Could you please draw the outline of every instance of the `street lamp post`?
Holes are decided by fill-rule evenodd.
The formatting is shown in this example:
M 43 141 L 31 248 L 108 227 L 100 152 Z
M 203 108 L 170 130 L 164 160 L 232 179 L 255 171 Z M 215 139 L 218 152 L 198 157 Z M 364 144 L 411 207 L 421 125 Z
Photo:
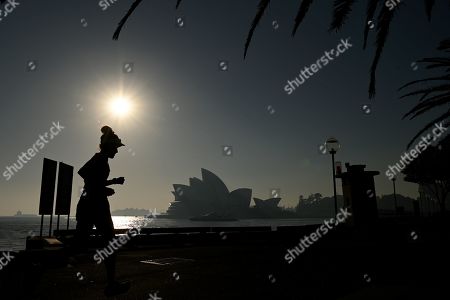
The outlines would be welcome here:
M 335 161 L 334 156 L 337 152 L 337 151 L 340 147 L 338 140 L 332 137 L 326 141 L 326 146 L 329 153 L 331 154 L 332 158 L 332 169 L 333 179 L 334 199 L 335 215 L 337 215 L 337 203 L 336 184 L 335 164 Z

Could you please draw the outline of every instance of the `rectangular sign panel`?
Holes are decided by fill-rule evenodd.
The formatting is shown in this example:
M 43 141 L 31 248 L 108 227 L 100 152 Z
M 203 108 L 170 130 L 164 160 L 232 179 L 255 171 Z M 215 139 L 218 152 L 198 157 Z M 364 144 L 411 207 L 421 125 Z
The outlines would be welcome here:
M 73 173 L 74 169 L 73 166 L 68 165 L 61 162 L 59 164 L 58 183 L 56 201 L 55 215 L 69 215 L 70 213 L 72 190 Z
M 39 215 L 51 215 L 53 211 L 54 198 L 57 167 L 57 162 L 46 158 L 44 158 L 43 169 L 42 174 L 41 189 L 39 209 Z

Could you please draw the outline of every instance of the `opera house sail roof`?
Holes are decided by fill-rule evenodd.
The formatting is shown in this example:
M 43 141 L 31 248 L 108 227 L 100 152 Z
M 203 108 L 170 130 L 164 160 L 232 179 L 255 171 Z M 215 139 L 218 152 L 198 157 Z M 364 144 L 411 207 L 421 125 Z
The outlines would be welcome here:
M 202 179 L 194 178 L 189 178 L 189 185 L 177 184 L 173 185 L 174 191 L 171 191 L 176 199 L 170 205 L 167 211 L 168 216 L 181 217 L 188 217 L 197 216 L 209 213 L 218 213 L 236 216 L 238 217 L 247 216 L 249 212 L 252 194 L 252 190 L 248 188 L 240 188 L 230 192 L 222 180 L 216 175 L 210 171 L 202 168 L 201 171 Z M 255 198 L 256 207 L 267 208 L 273 208 L 277 206 L 281 198 L 277 198 L 265 200 Z

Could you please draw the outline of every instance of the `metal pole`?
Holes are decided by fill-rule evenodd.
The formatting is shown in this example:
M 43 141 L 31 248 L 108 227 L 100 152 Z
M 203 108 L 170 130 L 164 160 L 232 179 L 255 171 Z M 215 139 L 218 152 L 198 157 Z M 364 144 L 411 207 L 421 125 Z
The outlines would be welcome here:
M 60 215 L 58 215 L 57 218 L 57 230 L 59 231 L 60 217 Z
M 51 214 L 50 217 L 49 232 L 49 237 L 51 237 L 52 233 L 52 224 L 53 214 Z
M 43 229 L 43 227 L 44 215 L 41 215 L 41 219 L 40 230 L 40 237 L 42 237 Z
M 335 215 L 337 215 L 337 203 L 336 186 L 335 168 L 335 162 L 334 155 L 336 152 L 335 150 L 331 150 L 330 152 L 332 156 L 332 161 L 333 179 L 334 197 Z
M 392 179 L 393 183 L 394 197 L 395 213 L 396 216 L 397 214 L 397 205 L 396 190 L 396 186 L 395 184 L 396 178 L 394 178 Z

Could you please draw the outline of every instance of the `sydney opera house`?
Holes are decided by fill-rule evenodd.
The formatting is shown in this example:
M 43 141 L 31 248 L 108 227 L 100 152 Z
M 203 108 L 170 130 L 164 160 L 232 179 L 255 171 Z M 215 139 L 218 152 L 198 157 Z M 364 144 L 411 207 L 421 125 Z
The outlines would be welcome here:
M 172 217 L 185 218 L 202 215 L 210 213 L 216 213 L 241 218 L 260 216 L 266 216 L 272 212 L 280 211 L 278 205 L 282 198 L 275 198 L 263 200 L 254 197 L 255 206 L 250 208 L 252 190 L 248 188 L 241 188 L 230 192 L 221 179 L 213 173 L 205 169 L 201 169 L 202 179 L 194 178 L 189 178 L 189 185 L 173 184 L 175 200 L 170 205 L 167 211 L 167 215 Z

